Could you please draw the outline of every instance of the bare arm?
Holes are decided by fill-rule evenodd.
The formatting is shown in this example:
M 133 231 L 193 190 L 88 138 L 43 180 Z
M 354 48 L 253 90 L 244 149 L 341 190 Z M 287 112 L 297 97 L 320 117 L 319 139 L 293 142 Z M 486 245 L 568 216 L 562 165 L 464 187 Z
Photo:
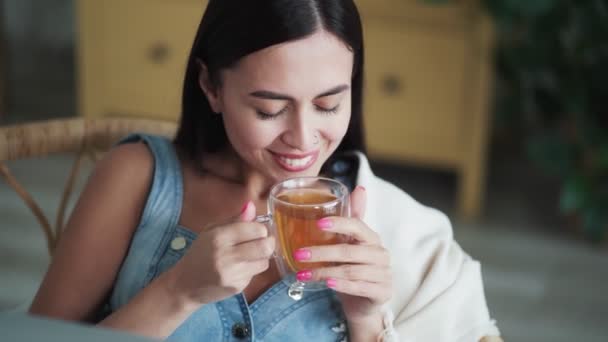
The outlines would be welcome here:
M 89 321 L 110 292 L 141 216 L 153 177 L 153 160 L 147 148 L 141 144 L 119 146 L 100 162 L 82 195 L 68 224 L 67 229 L 59 244 L 50 267 L 30 309 L 30 313 L 68 320 Z M 205 303 L 213 302 L 241 292 L 255 275 L 267 269 L 274 247 L 274 241 L 262 224 L 251 222 L 255 216 L 256 209 L 252 202 L 248 202 L 241 213 L 225 224 L 210 229 L 199 235 L 187 254 L 173 267 L 154 280 L 128 303 L 106 318 L 100 325 L 151 337 L 164 338 L 171 334 L 188 316 Z M 190 272 L 193 268 L 200 272 Z
M 196 304 L 182 296 L 175 295 L 177 292 L 170 272 L 165 272 L 152 282 L 143 290 L 139 293 L 126 305 L 103 320 L 99 325 L 106 327 L 129 332 L 154 338 L 166 338 L 194 312 L 199 308 L 201 304 Z
M 98 164 L 80 198 L 57 247 L 54 257 L 29 311 L 33 314 L 74 321 L 90 321 L 111 290 L 121 264 L 125 256 L 144 207 L 152 181 L 154 164 L 152 156 L 144 144 L 129 144 L 116 147 Z M 113 327 L 125 327 L 137 320 L 140 327 L 138 332 L 153 336 L 161 336 L 174 329 L 173 323 L 163 329 L 163 322 L 171 323 L 173 315 L 178 322 L 187 316 L 180 304 L 166 290 L 164 278 L 160 278 L 143 291 L 130 303 L 104 321 L 102 325 Z M 140 318 L 145 314 L 146 327 Z

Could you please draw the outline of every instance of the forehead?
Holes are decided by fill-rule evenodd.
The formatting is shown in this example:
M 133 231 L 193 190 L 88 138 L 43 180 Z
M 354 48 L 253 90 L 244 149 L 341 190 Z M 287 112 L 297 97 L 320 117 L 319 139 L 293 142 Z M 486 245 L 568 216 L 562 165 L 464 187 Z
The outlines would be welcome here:
M 352 73 L 354 55 L 347 45 L 332 34 L 325 31 L 319 31 L 314 34 L 302 39 L 275 45 L 253 53 L 240 60 L 235 67 L 225 72 L 225 81 L 237 83 L 239 87 L 251 90 L 258 88 L 287 92 L 295 96 L 306 96 L 319 93 L 342 83 L 350 84 Z

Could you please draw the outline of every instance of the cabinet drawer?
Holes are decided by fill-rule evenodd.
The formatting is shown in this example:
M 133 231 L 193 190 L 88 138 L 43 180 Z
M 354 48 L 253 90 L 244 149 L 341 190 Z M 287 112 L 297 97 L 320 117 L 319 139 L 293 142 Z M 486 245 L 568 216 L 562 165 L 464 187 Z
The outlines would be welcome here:
M 179 115 L 182 84 L 189 51 L 205 6 L 203 1 L 119 0 L 104 0 L 99 6 L 102 26 L 99 33 L 102 58 L 100 68 L 103 72 L 98 74 L 103 78 L 104 112 L 114 114 L 140 115 L 150 118 L 177 119 Z
M 364 116 L 370 153 L 380 157 L 405 160 L 416 160 L 439 163 L 451 166 L 456 165 L 461 158 L 461 146 L 464 132 L 462 127 L 464 107 L 465 49 L 464 36 L 442 34 L 412 29 L 404 30 L 372 21 L 366 27 L 365 33 L 366 53 L 366 99 Z

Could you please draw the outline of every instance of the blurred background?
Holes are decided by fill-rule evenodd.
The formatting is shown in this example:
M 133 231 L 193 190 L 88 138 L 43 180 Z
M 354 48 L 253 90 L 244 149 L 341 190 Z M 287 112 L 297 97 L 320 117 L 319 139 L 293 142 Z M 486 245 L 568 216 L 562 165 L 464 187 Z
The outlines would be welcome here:
M 507 341 L 608 341 L 608 114 L 606 105 L 608 70 L 608 0 L 520 0 L 358 0 L 366 37 L 366 124 L 369 153 L 376 174 L 395 183 L 423 203 L 446 212 L 452 220 L 456 239 L 474 258 L 481 260 L 489 307 Z M 184 62 L 206 1 L 94 0 L 3 0 L 0 11 L 0 125 L 7 126 L 54 119 L 122 117 L 145 118 L 176 121 Z M 34 216 L 5 181 L 0 181 L 0 311 L 23 307 L 31 300 L 50 261 L 45 238 Z M 52 222 L 73 160 L 71 154 L 6 162 L 13 174 L 35 198 Z M 75 187 L 80 189 L 94 163 L 86 161 Z

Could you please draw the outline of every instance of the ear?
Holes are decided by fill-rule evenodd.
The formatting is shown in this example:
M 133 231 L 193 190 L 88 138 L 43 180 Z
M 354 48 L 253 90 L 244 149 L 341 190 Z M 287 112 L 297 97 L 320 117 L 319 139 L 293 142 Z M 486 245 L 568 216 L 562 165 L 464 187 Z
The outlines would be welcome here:
M 197 63 L 199 67 L 199 78 L 198 76 L 199 85 L 201 89 L 207 98 L 212 110 L 216 113 L 222 113 L 221 103 L 221 99 L 220 94 L 219 87 L 215 85 L 211 81 L 209 73 L 206 65 L 199 59 L 197 59 Z

